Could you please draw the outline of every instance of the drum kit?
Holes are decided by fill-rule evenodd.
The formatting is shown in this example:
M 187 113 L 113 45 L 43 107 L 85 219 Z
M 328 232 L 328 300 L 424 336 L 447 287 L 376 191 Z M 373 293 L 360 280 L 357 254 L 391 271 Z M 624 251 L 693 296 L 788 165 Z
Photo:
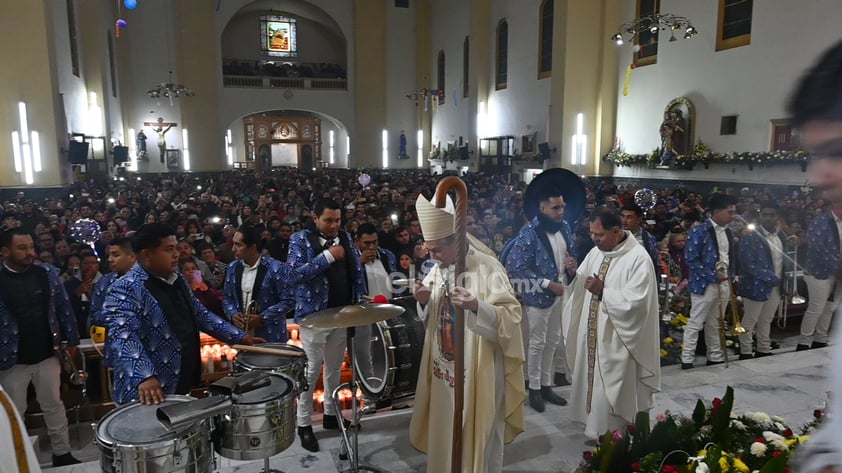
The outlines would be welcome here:
M 283 343 L 267 343 L 256 346 L 235 346 L 239 351 L 234 362 L 234 373 L 213 383 L 208 390 L 209 396 L 201 399 L 180 395 L 170 395 L 159 405 L 144 405 L 137 401 L 114 409 L 93 426 L 95 443 L 100 451 L 100 467 L 106 473 L 143 473 L 210 472 L 217 466 L 214 452 L 223 457 L 236 460 L 264 460 L 263 473 L 271 473 L 269 458 L 289 448 L 295 439 L 296 397 L 307 388 L 307 359 L 303 349 Z M 318 328 L 346 328 L 348 332 L 348 349 L 352 370 L 351 381 L 340 385 L 332 394 L 338 407 L 340 390 L 349 389 L 356 394 L 358 387 L 379 404 L 409 399 L 414 395 L 424 335 L 423 325 L 415 314 L 416 299 L 408 296 L 386 304 L 360 304 L 334 308 L 311 314 L 302 321 L 302 326 Z M 359 464 L 358 438 L 360 417 L 374 409 L 360 409 L 355 394 L 352 399 L 353 427 L 346 428 L 340 421 L 342 439 L 341 450 L 351 463 L 348 472 L 380 472 L 375 468 Z M 360 364 L 355 357 L 355 327 L 371 328 L 371 340 L 362 342 L 371 345 L 373 371 L 361 379 Z

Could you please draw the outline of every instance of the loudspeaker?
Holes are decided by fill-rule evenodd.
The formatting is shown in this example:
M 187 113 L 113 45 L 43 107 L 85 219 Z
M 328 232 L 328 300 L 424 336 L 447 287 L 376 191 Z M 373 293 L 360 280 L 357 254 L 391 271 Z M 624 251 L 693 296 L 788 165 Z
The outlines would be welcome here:
M 83 165 L 87 164 L 88 153 L 89 147 L 89 143 L 87 142 L 70 141 L 68 149 L 68 159 L 71 164 L 78 164 Z
M 539 152 L 544 158 L 545 159 L 549 159 L 551 158 L 549 145 L 547 142 L 543 142 L 538 145 Z
M 128 154 L 129 148 L 126 146 L 113 146 L 113 157 L 114 157 L 113 161 L 115 166 L 125 163 L 129 161 L 129 152 Z

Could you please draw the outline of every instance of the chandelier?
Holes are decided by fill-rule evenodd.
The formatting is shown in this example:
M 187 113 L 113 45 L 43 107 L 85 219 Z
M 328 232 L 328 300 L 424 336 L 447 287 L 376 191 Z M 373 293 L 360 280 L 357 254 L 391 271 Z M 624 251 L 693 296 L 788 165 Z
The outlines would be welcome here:
M 173 104 L 173 98 L 179 98 L 182 96 L 190 97 L 196 95 L 193 91 L 182 84 L 174 83 L 172 81 L 172 71 L 169 71 L 168 81 L 165 83 L 162 82 L 146 92 L 148 96 L 153 99 L 157 99 L 161 97 L 165 97 L 169 99 L 171 107 Z
M 610 39 L 619 45 L 623 44 L 624 40 L 632 43 L 637 44 L 640 33 L 648 32 L 653 35 L 657 34 L 660 31 L 670 30 L 670 42 L 676 41 L 675 33 L 682 34 L 684 39 L 689 39 L 696 35 L 698 31 L 691 23 L 689 19 L 671 14 L 665 14 L 655 13 L 620 25 L 617 32 Z

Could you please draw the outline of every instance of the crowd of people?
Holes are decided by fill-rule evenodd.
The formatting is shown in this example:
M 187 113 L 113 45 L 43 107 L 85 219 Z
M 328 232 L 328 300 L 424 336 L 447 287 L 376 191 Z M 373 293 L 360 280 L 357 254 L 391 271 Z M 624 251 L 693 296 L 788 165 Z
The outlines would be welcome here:
M 2 246 L 7 276 L 13 277 L 16 253 L 23 263 L 43 268 L 65 291 L 49 286 L 55 296 L 55 318 L 63 340 L 73 346 L 94 325 L 107 326 L 106 363 L 115 370 L 113 400 L 158 403 L 168 394 L 186 392 L 199 381 L 162 368 L 174 364 L 199 367 L 200 359 L 192 355 L 199 329 L 216 335 L 223 341 L 252 343 L 287 341 L 286 318 L 299 322 L 311 313 L 382 294 L 392 298 L 410 290 L 389 283 L 397 277 L 422 281 L 442 258 L 439 238 L 431 239 L 417 206 L 417 196 L 431 195 L 439 178 L 420 171 L 371 171 L 371 184 L 362 187 L 357 179 L 362 171 L 334 170 L 313 174 L 277 168 L 268 174 L 235 172 L 190 176 L 142 176 L 76 184 L 63 196 L 48 196 L 38 202 L 21 193 L 3 203 L 4 235 L 15 236 Z M 466 227 L 478 246 L 501 260 L 511 281 L 535 280 L 540 290 L 518 290 L 523 310 L 523 351 L 529 406 L 542 412 L 547 404 L 568 404 L 551 387 L 568 384 L 589 385 L 587 357 L 583 358 L 579 321 L 589 317 L 583 296 L 634 276 L 614 270 L 600 276 L 598 262 L 587 262 L 592 250 L 606 253 L 632 235 L 652 265 L 652 281 L 644 274 L 637 279 L 646 298 L 633 303 L 640 315 L 653 311 L 655 274 L 667 276 L 677 292 L 689 293 L 693 303 L 681 362 L 684 369 L 693 368 L 695 335 L 704 329 L 709 365 L 723 362 L 718 336 L 718 303 L 732 276 L 741 274 L 746 282 L 739 287 L 746 300 L 745 326 L 749 331 L 741 358 L 769 355 L 770 300 L 775 300 L 786 259 L 778 255 L 790 244 L 806 249 L 808 272 L 813 260 L 826 263 L 833 242 L 819 242 L 808 228 L 833 222 L 828 203 L 808 192 L 762 188 L 731 189 L 708 196 L 679 187 L 644 190 L 653 195 L 651 209 L 635 204 L 640 186 L 588 180 L 582 219 L 573 226 L 565 220 L 565 193 L 543 197 L 533 220 L 526 216 L 526 184 L 501 175 L 470 174 L 464 177 L 470 194 Z M 310 365 L 304 398 L 310 398 L 324 361 L 326 388 L 336 387 L 346 342 L 344 330 L 302 329 L 300 334 Z M 816 303 L 808 311 L 800 349 L 825 346 L 832 307 Z M 310 423 L 312 403 L 300 402 L 297 424 L 303 447 L 313 451 L 320 449 Z M 74 223 L 95 221 L 101 233 L 98 241 L 74 241 Z M 67 424 L 58 421 L 53 445 L 57 464 L 71 460 L 62 436 Z M 590 413 L 594 401 L 615 402 L 607 397 L 593 398 L 593 386 L 572 400 L 577 411 Z M 155 335 L 179 341 L 163 351 L 160 345 L 137 360 L 133 346 L 147 346 Z M 834 276 L 812 269 L 809 292 L 832 289 Z M 648 358 L 642 367 L 650 376 L 636 391 L 657 389 L 660 375 Z M 337 429 L 340 418 L 328 399 L 323 426 Z M 583 316 L 561 324 L 566 302 L 577 301 L 572 311 Z M 591 436 L 623 416 L 589 424 Z M 23 311 L 9 283 L 6 305 Z M 764 242 L 779 250 L 768 262 L 763 259 Z M 715 261 L 732 262 L 724 275 L 716 272 Z M 170 313 L 187 314 L 182 320 L 166 322 Z M 144 322 L 138 314 L 151 311 L 159 315 Z M 751 334 L 757 337 L 756 353 L 752 351 Z M 576 278 L 580 264 L 589 272 Z M 768 263 L 758 274 L 757 261 Z M 645 395 L 631 404 L 645 405 Z M 632 310 L 622 295 L 624 311 Z

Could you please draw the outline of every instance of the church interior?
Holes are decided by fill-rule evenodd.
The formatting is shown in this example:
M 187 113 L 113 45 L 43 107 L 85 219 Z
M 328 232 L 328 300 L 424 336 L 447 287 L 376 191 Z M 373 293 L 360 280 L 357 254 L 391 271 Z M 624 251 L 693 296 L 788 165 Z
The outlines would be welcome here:
M 286 167 L 309 174 L 345 170 L 407 171 L 434 175 L 505 174 L 524 184 L 547 168 L 563 168 L 590 179 L 664 187 L 690 185 L 718 188 L 770 185 L 798 189 L 808 185 L 809 168 L 785 108 L 793 85 L 826 48 L 838 40 L 839 0 L 707 0 L 34 0 L 2 2 L 0 19 L 6 39 L 0 49 L 6 72 L 0 76 L 0 130 L 7 136 L 0 148 L 0 192 L 49 192 L 88 180 L 137 179 L 147 176 L 184 176 L 223 172 L 266 173 Z M 774 412 L 797 426 L 807 422 L 828 397 L 828 350 L 776 355 L 774 364 L 759 360 L 681 371 L 677 365 L 663 368 L 663 390 L 656 395 L 653 413 L 692 412 L 697 400 L 721 396 L 729 385 L 738 393 L 734 410 Z M 560 407 L 540 414 L 526 407 L 526 432 L 505 448 L 505 472 L 574 472 L 581 463 L 586 439 Z M 425 472 L 425 457 L 406 440 L 411 409 L 395 408 L 362 419 L 360 461 L 381 471 Z M 297 443 L 271 459 L 272 471 L 344 471 L 339 434 L 325 435 L 321 454 L 308 452 Z M 100 471 L 99 452 L 84 421 L 71 426 L 74 453 L 84 464 L 44 470 L 71 473 Z M 215 472 L 260 472 L 264 462 L 219 458 Z M 783 352 L 795 350 L 794 331 L 778 330 Z

